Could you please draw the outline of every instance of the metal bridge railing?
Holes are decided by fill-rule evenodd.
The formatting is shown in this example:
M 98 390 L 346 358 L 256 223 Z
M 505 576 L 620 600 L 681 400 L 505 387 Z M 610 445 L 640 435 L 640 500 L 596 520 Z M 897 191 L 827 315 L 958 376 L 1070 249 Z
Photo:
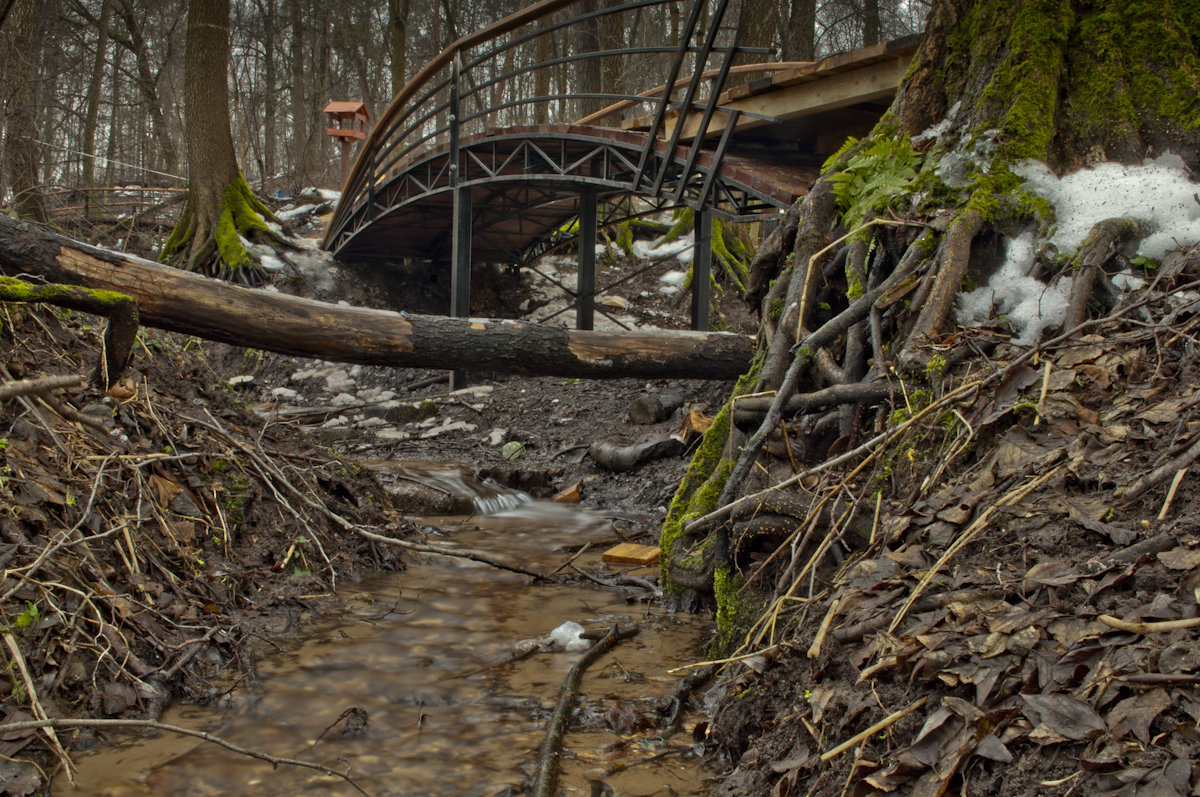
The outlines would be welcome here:
M 376 188 L 427 152 L 448 149 L 448 169 L 458 169 L 458 144 L 465 138 L 508 126 L 570 123 L 620 127 L 622 118 L 631 114 L 650 121 L 633 188 L 656 196 L 663 191 L 668 171 L 654 156 L 656 149 L 672 153 L 680 142 L 680 125 L 673 125 L 664 139 L 659 137 L 671 112 L 703 110 L 703 131 L 721 107 L 716 103 L 726 79 L 733 71 L 766 71 L 795 64 L 733 66 L 736 55 L 764 55 L 768 50 L 738 47 L 736 29 L 722 25 L 729 0 L 694 0 L 673 30 L 647 30 L 645 22 L 658 9 L 667 20 L 678 0 L 634 0 L 617 6 L 573 15 L 568 12 L 581 0 L 543 0 L 452 43 L 413 77 L 383 112 L 358 153 L 325 240 L 329 248 L 353 218 L 374 218 Z M 682 180 L 674 187 L 677 203 L 683 196 L 685 182 L 699 155 L 702 141 L 698 138 L 691 144 Z M 738 113 L 725 108 L 731 121 L 716 154 L 718 161 Z

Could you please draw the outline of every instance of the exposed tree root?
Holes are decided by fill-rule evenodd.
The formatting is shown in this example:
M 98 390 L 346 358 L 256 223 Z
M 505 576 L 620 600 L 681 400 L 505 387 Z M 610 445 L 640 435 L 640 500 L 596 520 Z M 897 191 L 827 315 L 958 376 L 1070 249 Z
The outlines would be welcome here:
M 194 195 L 190 195 L 179 221 L 163 248 L 159 261 L 212 277 L 251 286 L 261 285 L 267 281 L 269 274 L 247 248 L 245 241 L 269 245 L 276 249 L 292 247 L 284 238 L 269 227 L 267 222 L 278 222 L 272 212 L 255 196 L 243 177 L 239 173 L 230 185 L 224 186 L 218 208 L 202 208 Z

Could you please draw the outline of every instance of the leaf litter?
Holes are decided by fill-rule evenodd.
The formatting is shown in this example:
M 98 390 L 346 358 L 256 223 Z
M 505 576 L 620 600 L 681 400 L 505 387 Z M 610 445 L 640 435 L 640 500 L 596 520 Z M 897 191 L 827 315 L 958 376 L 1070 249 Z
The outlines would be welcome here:
M 1200 656 L 1194 619 L 1200 612 L 1200 519 L 1194 461 L 1200 451 L 1200 362 L 1194 333 L 1200 316 L 1178 309 L 1169 283 L 1125 299 L 1143 302 L 1137 313 L 1115 314 L 1084 336 L 1016 363 L 1028 349 L 1000 341 L 989 359 L 967 358 L 933 387 L 934 400 L 990 372 L 1004 372 L 993 389 L 969 392 L 947 404 L 941 422 L 913 429 L 876 457 L 872 468 L 823 473 L 804 485 L 813 494 L 834 493 L 879 506 L 878 522 L 866 546 L 840 545 L 841 561 L 805 550 L 781 551 L 773 571 L 760 560 L 744 565 L 743 579 L 775 584 L 774 595 L 732 658 L 768 649 L 770 667 L 753 669 L 734 661 L 713 696 L 723 695 L 711 724 L 712 744 L 733 767 L 719 793 L 732 795 L 1005 794 L 1189 795 L 1198 793 Z M 1199 257 L 1194 250 L 1168 270 L 1171 279 L 1187 283 Z M 969 434 L 969 449 L 955 446 Z

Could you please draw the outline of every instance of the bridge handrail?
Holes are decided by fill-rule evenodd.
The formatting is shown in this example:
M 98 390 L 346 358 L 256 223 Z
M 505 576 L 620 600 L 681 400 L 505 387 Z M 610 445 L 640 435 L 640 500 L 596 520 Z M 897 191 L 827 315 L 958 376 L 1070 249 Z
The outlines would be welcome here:
M 364 174 L 371 162 L 371 155 L 375 140 L 381 137 L 381 131 L 389 130 L 407 104 L 428 81 L 452 63 L 457 54 L 467 48 L 486 42 L 579 2 L 581 0 L 538 0 L 532 4 L 509 15 L 486 27 L 460 37 L 443 50 L 414 75 L 395 96 L 384 111 L 380 114 L 374 127 L 360 148 L 342 191 L 343 200 L 339 204 L 339 215 L 331 221 L 326 241 L 347 213 L 352 203 L 345 200 L 354 195 L 356 186 L 362 183 Z
M 693 108 L 691 78 L 674 81 L 657 96 L 622 93 L 562 93 L 522 98 L 500 104 L 490 104 L 484 92 L 516 76 L 569 63 L 621 55 L 663 55 L 675 52 L 677 63 L 687 53 L 705 60 L 709 53 L 767 53 L 763 48 L 712 47 L 713 28 L 705 48 L 691 45 L 691 28 L 684 29 L 680 46 L 591 50 L 527 63 L 488 78 L 482 83 L 460 88 L 458 118 L 428 129 L 429 122 L 451 110 L 449 100 L 438 101 L 439 94 L 456 85 L 452 66 L 467 50 L 495 40 L 578 3 L 580 0 L 541 0 L 492 24 L 455 40 L 411 78 L 383 111 L 359 151 L 343 188 L 341 200 L 326 236 L 326 245 L 372 191 L 376 180 L 398 166 L 415 151 L 467 121 L 475 121 L 496 112 L 540 102 L 567 99 L 590 98 L 624 103 L 621 109 L 643 102 L 657 101 L 681 88 L 688 90 L 687 104 Z M 474 54 L 469 60 L 456 63 L 463 83 L 471 84 L 471 70 L 539 37 L 591 19 L 671 3 L 678 0 L 633 0 L 620 6 L 601 9 L 540 26 Z M 463 104 L 468 101 L 483 109 L 464 113 Z

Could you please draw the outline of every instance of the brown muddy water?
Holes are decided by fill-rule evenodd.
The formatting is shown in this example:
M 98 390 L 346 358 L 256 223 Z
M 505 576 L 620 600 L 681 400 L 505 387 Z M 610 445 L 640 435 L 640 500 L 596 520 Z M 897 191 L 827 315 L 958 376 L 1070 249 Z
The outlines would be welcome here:
M 701 761 L 690 737 L 691 719 L 670 739 L 648 728 L 679 678 L 666 670 L 698 659 L 711 626 L 706 618 L 671 614 L 630 592 L 589 586 L 529 585 L 529 578 L 465 560 L 431 557 L 415 560 L 403 574 L 379 575 L 341 588 L 352 609 L 283 652 L 258 662 L 256 682 L 237 684 L 223 709 L 183 705 L 168 709 L 162 721 L 209 731 L 243 746 L 280 756 L 316 761 L 350 774 L 370 795 L 497 795 L 523 793 L 563 680 L 581 652 L 556 646 L 510 662 L 515 651 L 571 620 L 593 631 L 636 623 L 642 631 L 591 666 L 583 681 L 581 699 L 564 748 L 560 794 L 705 795 L 713 770 Z M 304 768 L 270 766 L 189 737 L 159 734 L 77 757 L 79 789 L 56 780 L 55 795 L 357 795 L 351 785 Z M 599 566 L 599 551 L 616 539 L 610 520 L 576 508 L 544 502 L 475 484 L 453 472 L 427 469 L 404 474 L 471 491 L 485 508 L 504 510 L 484 517 L 427 519 L 427 530 L 458 547 L 471 548 L 551 571 L 587 541 L 596 545 L 574 563 L 588 572 Z M 365 710 L 369 722 L 362 733 L 346 734 L 337 719 L 352 706 Z

